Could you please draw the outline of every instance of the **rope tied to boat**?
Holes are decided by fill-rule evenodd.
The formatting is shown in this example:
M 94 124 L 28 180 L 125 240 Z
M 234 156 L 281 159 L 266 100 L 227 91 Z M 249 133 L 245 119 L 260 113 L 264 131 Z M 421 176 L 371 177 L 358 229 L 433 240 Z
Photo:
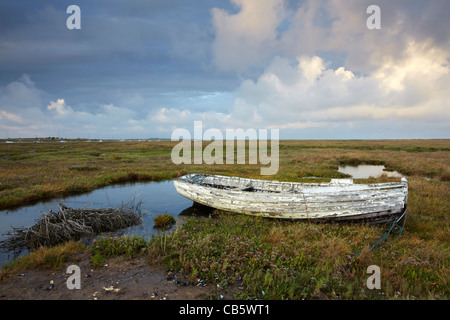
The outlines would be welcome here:
M 380 244 L 388 238 L 390 234 L 396 234 L 397 236 L 394 240 L 398 238 L 400 236 L 404 229 L 406 221 L 407 209 L 405 205 L 405 210 L 399 218 L 394 220 L 383 236 L 382 236 L 376 241 L 372 243 L 368 246 L 369 250 L 372 250 L 379 246 Z M 351 262 L 352 262 L 361 254 L 362 250 L 362 249 L 357 251 L 351 255 Z

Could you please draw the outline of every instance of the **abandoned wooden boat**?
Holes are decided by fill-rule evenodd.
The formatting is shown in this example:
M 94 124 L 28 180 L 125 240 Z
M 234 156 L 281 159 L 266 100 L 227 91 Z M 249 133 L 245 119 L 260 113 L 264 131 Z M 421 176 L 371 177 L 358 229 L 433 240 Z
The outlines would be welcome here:
M 408 183 L 406 178 L 402 178 L 400 182 L 395 182 L 371 184 L 354 184 L 352 179 L 333 179 L 328 183 L 302 183 L 274 181 L 201 174 L 189 174 L 173 180 L 178 193 L 197 203 L 222 210 L 251 215 L 276 218 L 342 221 L 349 220 L 367 220 L 373 222 L 385 222 L 397 219 L 406 213 Z

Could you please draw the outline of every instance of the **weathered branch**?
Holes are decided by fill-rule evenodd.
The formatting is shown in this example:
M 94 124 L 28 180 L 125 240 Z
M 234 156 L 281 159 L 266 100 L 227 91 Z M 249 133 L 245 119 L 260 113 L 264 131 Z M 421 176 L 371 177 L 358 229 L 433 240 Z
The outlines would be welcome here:
M 41 219 L 34 225 L 30 227 L 24 227 L 14 228 L 8 233 L 11 237 L 0 242 L 0 249 L 4 251 L 11 251 L 20 252 L 25 249 L 36 249 L 42 246 L 53 246 L 71 240 L 80 240 L 82 237 L 95 235 L 104 232 L 109 232 L 128 227 L 142 223 L 142 216 L 140 212 L 140 203 L 133 207 L 124 205 L 119 208 L 93 209 L 76 209 L 67 207 L 60 203 L 58 211 L 49 210 L 49 213 L 44 213 Z

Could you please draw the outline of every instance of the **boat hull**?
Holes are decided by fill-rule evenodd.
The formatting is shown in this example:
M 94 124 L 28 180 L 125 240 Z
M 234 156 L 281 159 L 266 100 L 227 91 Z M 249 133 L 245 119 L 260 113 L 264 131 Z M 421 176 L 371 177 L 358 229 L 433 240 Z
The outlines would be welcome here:
M 191 174 L 174 180 L 175 189 L 182 195 L 198 203 L 221 210 L 257 216 L 286 219 L 298 219 L 324 221 L 366 220 L 383 222 L 395 219 L 403 214 L 406 209 L 408 186 L 407 180 L 403 177 L 401 182 L 373 184 L 353 184 L 353 179 L 336 179 L 328 183 L 300 183 L 272 181 L 221 176 L 217 175 Z

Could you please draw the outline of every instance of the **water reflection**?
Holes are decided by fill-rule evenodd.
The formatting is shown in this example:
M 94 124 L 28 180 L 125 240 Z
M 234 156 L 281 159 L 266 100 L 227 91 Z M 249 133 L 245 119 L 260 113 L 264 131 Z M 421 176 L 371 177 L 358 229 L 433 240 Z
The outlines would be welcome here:
M 354 179 L 365 179 L 371 177 L 377 178 L 384 174 L 390 177 L 397 177 L 401 178 L 403 176 L 396 171 L 385 171 L 385 165 L 359 165 L 357 166 L 339 166 L 338 170 L 339 172 L 351 175 Z
M 163 232 L 170 232 L 179 227 L 192 216 L 208 215 L 209 207 L 197 206 L 193 206 L 193 202 L 177 193 L 172 181 L 164 181 L 161 182 L 135 183 L 111 186 L 95 190 L 89 193 L 80 195 L 56 199 L 14 209 L 0 211 L 0 241 L 9 237 L 5 234 L 10 231 L 13 227 L 28 227 L 34 225 L 41 216 L 51 210 L 58 210 L 58 203 L 64 203 L 66 206 L 76 208 L 100 208 L 117 207 L 125 203 L 132 201 L 142 201 L 141 210 L 143 214 L 143 224 L 124 229 L 114 233 L 114 235 L 131 234 L 135 234 L 143 236 L 147 239 L 151 239 L 151 236 Z M 162 213 L 168 213 L 176 218 L 176 224 L 169 229 L 163 230 L 159 230 L 153 226 L 153 221 L 156 216 Z M 13 259 L 13 253 L 8 253 L 0 252 L 0 265 L 7 263 Z

